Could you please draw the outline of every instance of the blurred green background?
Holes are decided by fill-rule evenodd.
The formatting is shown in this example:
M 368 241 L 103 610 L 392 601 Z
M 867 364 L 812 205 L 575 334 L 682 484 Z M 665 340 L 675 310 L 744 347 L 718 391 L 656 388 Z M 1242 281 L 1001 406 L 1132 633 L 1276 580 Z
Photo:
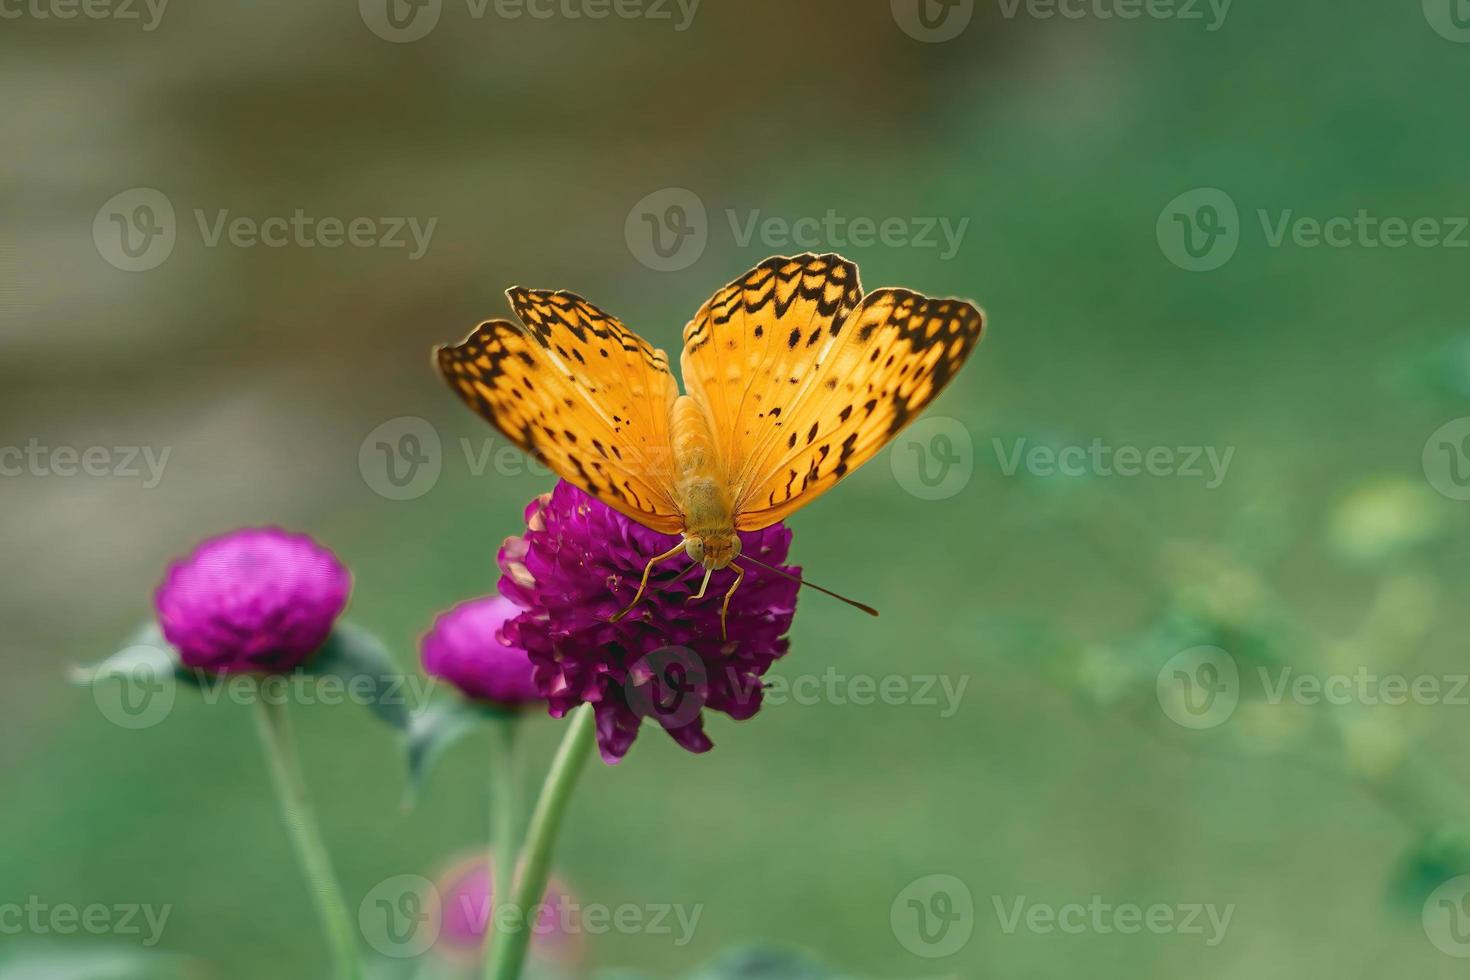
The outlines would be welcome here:
M 507 310 L 501 291 L 514 284 L 578 291 L 667 349 L 711 291 L 769 254 L 805 249 L 734 232 L 753 216 L 967 221 L 958 249 L 820 239 L 859 263 L 866 282 L 976 298 L 991 315 L 986 342 L 930 413 L 974 470 L 943 500 L 913 489 L 914 446 L 943 449 L 919 428 L 794 520 L 794 558 L 817 580 L 881 607 L 880 620 L 806 594 L 779 674 L 966 679 L 957 713 L 919 704 L 785 703 L 741 724 L 713 719 L 714 752 L 696 758 L 647 729 L 623 765 L 590 767 L 566 826 L 558 873 L 586 903 L 701 906 L 693 942 L 618 932 L 589 939 L 592 962 L 678 977 L 726 946 L 755 939 L 805 946 L 852 974 L 873 977 L 1452 977 L 1464 971 L 1420 923 L 1424 895 L 1463 870 L 1468 706 L 1269 705 L 1253 690 L 1256 667 L 1464 675 L 1469 504 L 1422 459 L 1432 432 L 1470 413 L 1465 248 L 1272 245 L 1258 216 L 1447 218 L 1470 213 L 1462 100 L 1470 59 L 1447 3 L 1236 2 L 1226 16 L 1107 18 L 1108 0 L 1072 18 L 989 0 L 949 11 L 970 21 L 950 40 L 925 39 L 909 0 L 704 1 L 689 21 L 652 17 L 511 17 L 448 0 L 426 37 L 387 40 L 380 5 L 203 1 L 135 19 L 39 16 L 48 7 L 10 5 L 1 24 L 0 446 L 145 446 L 170 453 L 163 479 L 24 473 L 0 477 L 4 681 L 0 693 L 0 902 L 171 904 L 163 946 L 206 962 L 209 978 L 322 977 L 327 964 L 244 708 L 182 698 L 164 723 L 138 732 L 114 727 L 63 671 L 112 652 L 144 617 L 163 566 L 209 533 L 267 521 L 310 532 L 342 554 L 357 578 L 349 616 L 384 635 L 406 667 L 435 611 L 495 586 L 494 551 L 549 479 L 501 467 L 474 474 L 461 448 L 492 436 L 429 370 L 428 350 Z M 405 813 L 399 747 L 364 711 L 295 711 L 319 808 L 352 907 L 386 877 L 439 871 L 485 836 L 487 796 L 483 743 L 455 747 L 417 810 Z M 207 246 L 194 214 L 437 219 L 429 248 Z M 1089 902 L 1234 905 L 1227 936 L 1005 931 L 995 904 Z M 1221 485 L 1186 476 L 1048 476 L 1002 465 L 1020 438 L 1035 444 L 1234 449 Z M 1201 643 L 1224 647 L 1247 678 L 1236 715 L 1209 731 L 1174 725 L 1154 683 L 1169 657 Z M 947 958 L 917 956 L 889 920 L 903 890 L 935 873 L 959 878 L 975 902 L 971 938 Z M 440 478 L 412 500 L 388 500 L 359 451 L 375 428 L 422 417 L 442 439 Z M 145 272 L 118 269 L 103 204 L 130 188 L 156 188 L 176 211 L 173 252 Z M 1220 188 L 1237 207 L 1238 250 L 1211 272 L 1182 269 L 1169 203 L 1196 188 Z M 668 188 L 689 190 L 707 212 L 677 271 L 654 269 L 639 210 L 667 218 Z M 532 767 L 545 766 L 561 725 L 530 724 Z

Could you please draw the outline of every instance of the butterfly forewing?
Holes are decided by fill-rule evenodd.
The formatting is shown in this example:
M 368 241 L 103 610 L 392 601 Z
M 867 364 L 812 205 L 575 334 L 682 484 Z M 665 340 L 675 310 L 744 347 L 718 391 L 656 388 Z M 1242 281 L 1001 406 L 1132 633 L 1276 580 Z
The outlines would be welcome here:
M 462 344 L 437 350 L 439 370 L 462 399 L 525 451 L 538 455 L 555 472 L 645 526 L 671 534 L 684 524 L 676 501 L 669 435 L 669 412 L 678 390 L 663 354 L 612 317 L 571 293 L 517 289 L 509 290 L 510 302 L 525 326 L 504 320 L 483 322 Z
M 751 482 L 761 456 L 781 434 L 779 422 L 811 395 L 810 379 L 839 340 L 843 326 L 862 297 L 857 267 L 838 255 L 806 255 L 770 258 L 715 293 L 685 328 L 681 370 L 687 391 L 705 409 L 731 491 Z
M 770 258 L 716 293 L 685 329 L 682 368 L 687 389 L 705 410 L 724 467 L 739 529 L 752 530 L 772 524 L 816 497 L 877 452 L 939 393 L 979 340 L 984 316 L 970 303 L 959 300 L 932 300 L 907 290 L 885 288 L 863 298 L 856 266 L 836 255 L 808 255 Z

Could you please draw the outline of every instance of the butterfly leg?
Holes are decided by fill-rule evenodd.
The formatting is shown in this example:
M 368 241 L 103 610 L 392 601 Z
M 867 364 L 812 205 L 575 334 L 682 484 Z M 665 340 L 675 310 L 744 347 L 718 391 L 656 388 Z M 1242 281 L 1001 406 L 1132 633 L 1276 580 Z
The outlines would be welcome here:
M 732 596 L 739 587 L 745 574 L 745 570 L 738 565 L 732 563 L 727 566 L 736 572 L 735 581 L 725 595 L 721 608 L 721 621 L 722 641 L 728 639 L 726 620 L 728 609 Z
M 686 604 L 701 599 L 705 596 L 708 584 L 712 575 L 713 569 L 707 568 L 699 589 L 696 593 L 690 596 L 686 599 Z
M 627 615 L 637 605 L 646 589 L 653 567 L 685 550 L 683 541 L 668 551 L 649 560 L 643 573 L 639 588 L 632 601 L 628 606 L 611 617 L 611 622 L 617 622 Z

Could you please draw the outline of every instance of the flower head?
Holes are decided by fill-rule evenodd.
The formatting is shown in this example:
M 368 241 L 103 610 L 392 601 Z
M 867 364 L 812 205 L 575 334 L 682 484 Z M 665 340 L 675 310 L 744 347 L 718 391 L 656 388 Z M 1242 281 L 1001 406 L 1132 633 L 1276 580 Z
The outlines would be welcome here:
M 163 635 L 178 649 L 183 665 L 218 673 L 290 671 L 320 649 L 347 602 L 352 577 L 335 555 L 306 535 L 289 533 L 277 528 L 240 529 L 202 542 L 189 556 L 172 564 L 156 592 L 155 603 Z
M 504 597 L 492 595 L 464 602 L 441 614 L 422 642 L 422 664 L 427 673 L 451 683 L 469 698 L 514 708 L 541 701 L 532 673 L 531 663 L 524 650 L 505 641 L 501 630 L 507 620 L 519 614 L 520 608 Z
M 526 534 L 508 539 L 499 553 L 500 591 L 524 610 L 504 627 L 505 638 L 528 652 L 551 714 L 558 718 L 582 702 L 594 705 L 600 750 L 607 763 L 619 761 L 635 739 L 642 717 L 654 717 L 679 744 L 696 753 L 713 747 L 703 728 L 703 707 L 741 719 L 752 717 L 761 706 L 762 676 L 788 648 L 787 634 L 795 611 L 797 584 L 747 560 L 743 582 L 730 600 L 727 639 L 721 639 L 720 605 L 736 574 L 728 569 L 715 573 L 707 596 L 690 602 L 703 573 L 681 554 L 655 567 L 642 600 L 624 620 L 609 621 L 631 601 L 649 559 L 670 550 L 680 539 L 644 528 L 571 484 L 560 482 L 553 492 L 536 499 L 526 509 Z M 741 532 L 742 553 L 778 568 L 786 558 L 791 532 L 779 523 L 757 532 Z
M 476 854 L 456 862 L 441 877 L 437 885 L 440 902 L 440 926 L 435 949 L 454 959 L 478 959 L 494 913 L 493 892 L 493 856 Z M 535 912 L 531 938 L 532 953 L 564 961 L 577 961 L 581 958 L 580 924 L 576 915 L 577 905 L 565 887 L 553 878 Z

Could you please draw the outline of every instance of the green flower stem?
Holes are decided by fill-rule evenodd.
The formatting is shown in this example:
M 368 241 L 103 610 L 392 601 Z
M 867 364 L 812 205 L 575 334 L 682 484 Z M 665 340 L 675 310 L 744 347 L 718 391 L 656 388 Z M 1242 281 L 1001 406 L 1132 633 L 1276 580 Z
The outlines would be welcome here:
M 511 897 L 516 861 L 520 774 L 516 739 L 519 718 L 513 714 L 491 719 L 491 784 L 490 788 L 491 838 L 493 880 L 490 902 L 486 910 L 488 917 L 487 931 L 488 937 L 484 970 L 485 980 L 495 980 L 493 950 L 500 942 L 499 916 L 495 914 L 496 907 Z
M 500 931 L 492 945 L 488 975 L 489 980 L 518 980 L 531 936 L 531 926 L 526 914 L 542 901 L 549 881 L 554 844 L 579 777 L 595 745 L 595 720 L 591 706 L 585 704 L 574 710 L 541 790 L 531 817 L 519 866 L 513 904 L 505 908 Z
M 331 949 L 336 975 L 340 980 L 359 980 L 362 976 L 354 925 L 349 915 L 315 816 L 302 771 L 285 705 L 266 698 L 257 690 L 257 727 L 283 814 L 303 874 L 312 892 Z

